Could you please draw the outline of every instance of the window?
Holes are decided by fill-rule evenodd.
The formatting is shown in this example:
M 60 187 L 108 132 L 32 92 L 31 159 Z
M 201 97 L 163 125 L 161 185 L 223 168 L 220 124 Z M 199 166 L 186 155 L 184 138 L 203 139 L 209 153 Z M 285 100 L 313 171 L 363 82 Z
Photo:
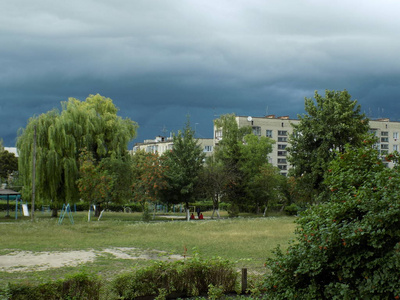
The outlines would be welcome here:
M 266 130 L 266 137 L 272 138 L 273 137 L 272 132 L 272 130 Z
M 253 134 L 257 136 L 261 136 L 261 127 L 257 126 L 253 126 L 255 127 L 252 127 Z
M 288 146 L 286 144 L 278 144 L 278 149 L 284 149 Z
M 281 170 L 287 170 L 287 165 L 278 165 L 278 168 Z
M 287 142 L 287 137 L 278 137 L 278 142 Z
M 381 136 L 389 136 L 388 132 L 386 131 L 382 131 L 381 134 Z
M 285 151 L 278 151 L 278 156 L 286 156 L 287 152 Z
M 278 131 L 278 136 L 287 136 L 287 131 Z
M 151 145 L 146 147 L 146 152 L 151 153 L 156 153 L 158 150 L 158 145 Z
M 393 137 L 396 141 L 398 139 L 399 133 L 397 132 L 393 132 Z
M 389 141 L 388 137 L 381 137 L 381 142 L 389 142 Z
M 387 144 L 381 144 L 381 149 L 389 149 L 389 145 Z
M 212 152 L 213 150 L 213 146 L 205 146 L 204 148 L 204 152 Z
M 388 150 L 382 150 L 381 153 L 381 155 L 388 155 Z
M 286 164 L 287 162 L 287 160 L 282 158 L 278 158 L 277 162 L 278 160 L 278 164 Z
M 216 131 L 215 132 L 215 137 L 216 139 L 221 140 L 222 138 L 222 130 L 218 130 Z
M 398 145 L 393 145 L 393 151 L 398 151 Z

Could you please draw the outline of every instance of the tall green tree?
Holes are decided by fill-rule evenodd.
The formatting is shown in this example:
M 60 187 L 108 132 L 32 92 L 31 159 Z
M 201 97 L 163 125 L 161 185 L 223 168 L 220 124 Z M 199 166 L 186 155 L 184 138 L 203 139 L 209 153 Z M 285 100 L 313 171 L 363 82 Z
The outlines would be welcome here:
M 302 184 L 308 186 L 308 190 L 315 196 L 326 190 L 326 188 L 323 184 L 323 178 L 329 164 L 335 156 L 337 151 L 341 152 L 345 151 L 345 145 L 350 145 L 355 146 L 360 145 L 369 129 L 368 119 L 366 118 L 365 114 L 361 113 L 361 109 L 356 100 L 352 100 L 350 95 L 346 90 L 342 91 L 333 91 L 325 90 L 325 96 L 320 95 L 316 91 L 314 96 L 315 100 L 309 98 L 305 98 L 305 108 L 306 114 L 299 115 L 299 124 L 293 124 L 294 131 L 290 138 L 290 147 L 287 148 L 289 155 L 288 159 L 293 168 L 289 171 L 297 178 L 301 178 Z
M 231 183 L 227 185 L 223 195 L 230 198 L 231 203 L 242 208 L 254 207 L 258 211 L 262 204 L 268 207 L 268 199 L 272 198 L 278 188 L 278 184 L 280 177 L 275 177 L 276 172 L 270 172 L 268 160 L 268 156 L 272 151 L 274 141 L 267 137 L 260 137 L 253 134 L 250 126 L 240 127 L 236 121 L 235 115 L 230 114 L 222 116 L 215 121 L 216 130 L 220 130 L 221 138 L 215 152 L 215 157 L 218 163 L 222 164 L 227 172 L 233 174 Z
M 132 199 L 132 194 L 131 185 L 134 177 L 132 159 L 131 155 L 125 155 L 117 157 L 113 155 L 110 157 L 102 158 L 101 163 L 102 167 L 113 177 L 114 183 L 111 190 L 110 199 L 113 203 L 120 203 L 122 204 L 130 202 Z
M 267 137 L 260 137 L 253 134 L 248 134 L 243 137 L 243 142 L 239 144 L 240 151 L 239 168 L 243 175 L 242 181 L 246 195 L 245 199 L 248 205 L 255 206 L 255 209 L 258 213 L 262 203 L 264 204 L 266 209 L 268 208 L 268 199 L 272 198 L 271 195 L 278 195 L 273 191 L 278 190 L 278 182 L 281 176 L 275 178 L 276 173 L 272 167 L 268 162 L 268 156 L 272 151 L 272 146 L 275 142 L 271 139 Z
M 0 146 L 0 178 L 2 182 L 4 181 L 8 181 L 9 176 L 14 172 L 18 171 L 18 159 L 15 155 L 14 153 L 11 153 L 6 150 L 2 150 Z
M 297 221 L 296 241 L 290 245 L 286 253 L 277 250 L 275 258 L 269 259 L 267 265 L 271 271 L 266 278 L 266 288 L 270 299 L 399 299 L 400 295 L 399 271 L 400 267 L 400 231 L 399 227 L 400 213 L 400 190 L 399 153 L 389 154 L 385 159 L 396 161 L 395 167 L 391 169 L 384 166 L 374 145 L 374 141 L 366 141 L 365 146 L 353 148 L 349 145 L 332 160 L 325 176 L 325 182 L 330 191 L 327 201 L 314 205 L 303 213 Z
M 173 146 L 172 150 L 165 153 L 164 156 L 165 174 L 167 181 L 167 188 L 164 192 L 165 201 L 171 203 L 185 203 L 188 221 L 189 219 L 189 202 L 193 200 L 196 193 L 196 186 L 198 183 L 200 172 L 203 166 L 203 162 L 205 155 L 200 146 L 197 139 L 194 136 L 194 132 L 191 128 L 189 118 L 183 130 L 178 132 L 178 134 L 173 136 Z
M 284 205 L 286 201 L 285 194 L 285 186 L 286 178 L 280 174 L 280 170 L 276 167 L 269 163 L 265 163 L 259 167 L 257 171 L 253 176 L 249 178 L 247 185 L 247 192 L 249 196 L 252 200 L 256 207 L 256 212 L 259 213 L 261 207 L 264 206 L 263 216 L 266 216 L 268 209 L 271 205 L 280 203 L 280 204 Z
M 215 157 L 216 161 L 222 164 L 226 170 L 228 170 L 234 176 L 232 182 L 228 185 L 224 195 L 235 207 L 242 203 L 245 196 L 245 188 L 243 180 L 244 176 L 243 172 L 240 167 L 240 165 L 242 154 L 242 146 L 244 142 L 244 138 L 246 135 L 251 133 L 251 126 L 239 127 L 234 114 L 226 114 L 215 120 L 214 125 L 221 138 L 215 148 Z
M 111 197 L 111 193 L 115 180 L 104 167 L 102 163 L 96 162 L 93 156 L 93 154 L 85 149 L 83 149 L 80 155 L 79 162 L 80 164 L 79 173 L 80 171 L 79 178 L 77 181 L 78 188 L 80 193 L 81 199 L 90 205 L 95 205 L 95 216 L 98 217 L 100 216 L 100 206 L 107 202 Z
M 97 162 L 107 157 L 113 157 L 118 158 L 127 155 L 128 142 L 135 137 L 137 124 L 129 119 L 123 119 L 117 115 L 117 110 L 111 99 L 98 95 L 90 95 L 84 102 L 71 98 L 66 102 L 61 103 L 62 108 L 61 112 L 55 109 L 46 113 L 30 118 L 26 127 L 18 132 L 17 147 L 19 151 L 19 171 L 23 176 L 24 182 L 23 195 L 26 199 L 31 197 L 32 185 L 32 169 L 34 133 L 36 128 L 36 143 L 37 147 L 36 168 L 36 197 L 45 201 L 53 201 L 55 208 L 63 203 L 73 203 L 79 200 L 79 191 L 76 183 L 79 178 L 79 153 L 84 148 L 93 154 L 93 158 Z
M 148 203 L 155 203 L 161 200 L 161 193 L 167 186 L 167 182 L 165 176 L 165 165 L 161 162 L 164 158 L 155 153 L 148 153 L 144 151 L 137 151 L 134 155 L 132 160 L 134 172 L 133 180 L 131 183 L 134 200 L 141 204 L 144 212 L 146 212 Z
M 215 213 L 219 219 L 220 218 L 219 207 L 222 197 L 226 194 L 229 189 L 229 186 L 236 181 L 236 174 L 230 170 L 225 167 L 221 162 L 216 161 L 214 156 L 211 156 L 206 159 L 206 162 L 200 173 L 200 177 L 198 186 L 199 194 L 201 194 L 208 199 L 212 199 L 213 205 L 213 212 L 211 218 L 214 218 Z

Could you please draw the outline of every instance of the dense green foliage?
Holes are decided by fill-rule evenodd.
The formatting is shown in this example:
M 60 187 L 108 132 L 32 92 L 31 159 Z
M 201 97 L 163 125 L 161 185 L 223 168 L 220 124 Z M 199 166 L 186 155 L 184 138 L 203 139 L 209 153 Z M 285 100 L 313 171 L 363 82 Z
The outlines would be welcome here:
M 268 161 L 268 156 L 272 151 L 273 140 L 267 137 L 260 137 L 251 133 L 251 126 L 239 128 L 234 114 L 222 116 L 215 121 L 215 126 L 221 131 L 222 137 L 217 146 L 215 152 L 215 164 L 219 165 L 222 170 L 225 174 L 229 174 L 229 178 L 224 183 L 224 189 L 219 188 L 219 193 L 224 195 L 226 200 L 231 203 L 230 215 L 236 215 L 239 210 L 254 211 L 258 212 L 262 206 L 268 209 L 269 202 L 284 198 L 281 188 L 284 187 L 283 182 L 286 180 L 279 174 L 279 170 L 271 165 Z M 221 176 L 217 179 L 221 180 Z
M 291 145 L 286 149 L 289 153 L 289 161 L 293 167 L 289 172 L 298 179 L 297 187 L 309 192 L 313 196 L 318 195 L 327 188 L 322 184 L 324 173 L 327 171 L 329 162 L 334 158 L 336 151 L 343 152 L 346 144 L 357 146 L 360 145 L 369 129 L 368 119 L 360 111 L 361 109 L 356 100 L 351 100 L 351 97 L 347 91 L 333 91 L 325 90 L 325 96 L 321 96 L 316 91 L 314 96 L 315 100 L 308 98 L 305 99 L 305 108 L 306 114 L 299 115 L 299 124 L 292 124 L 294 130 L 290 138 Z
M 215 157 L 216 161 L 222 164 L 226 172 L 231 175 L 230 183 L 226 185 L 224 191 L 225 201 L 232 202 L 234 206 L 239 205 L 245 197 L 243 177 L 244 177 L 241 169 L 240 168 L 241 146 L 243 143 L 244 136 L 251 133 L 251 127 L 239 127 L 235 119 L 235 114 L 226 114 L 228 115 L 223 115 L 218 119 L 214 121 L 214 124 L 217 129 L 221 131 L 221 138 L 218 142 L 218 144 L 215 148 Z
M 11 153 L 3 149 L 2 148 L 0 143 L 0 180 L 3 181 L 3 180 L 8 181 L 8 177 L 14 172 L 18 171 L 18 159 L 15 155 L 14 153 Z
M 11 300 L 40 300 L 44 299 L 48 300 L 71 299 L 77 299 L 96 300 L 100 299 L 100 292 L 101 282 L 97 277 L 83 273 L 78 273 L 67 277 L 66 279 L 34 285 L 27 283 L 9 284 L 5 296 Z
M 144 151 L 137 151 L 132 159 L 132 163 L 134 175 L 131 184 L 132 185 L 133 199 L 142 205 L 143 209 L 147 203 L 154 203 L 161 200 L 160 194 L 167 186 L 167 184 L 164 172 L 166 167 L 162 162 L 163 158 L 154 153 L 148 153 Z
M 220 162 L 216 161 L 215 157 L 211 156 L 206 159 L 206 162 L 200 173 L 200 179 L 197 188 L 198 195 L 202 196 L 207 199 L 212 199 L 212 207 L 213 213 L 212 217 L 214 217 L 215 212 L 219 218 L 220 216 L 219 211 L 222 207 L 221 203 L 222 197 L 228 186 L 233 182 L 235 178 L 235 174 L 228 169 Z M 210 209 L 204 209 L 204 205 L 197 203 L 196 206 L 197 207 L 203 206 L 201 208 L 202 211 Z
M 118 110 L 113 104 L 111 99 L 96 95 L 90 95 L 84 102 L 70 97 L 69 102 L 62 102 L 62 111 L 53 110 L 30 119 L 25 129 L 21 129 L 18 136 L 17 145 L 19 152 L 19 171 L 23 176 L 24 182 L 23 197 L 29 199 L 32 191 L 32 169 L 34 134 L 36 130 L 36 173 L 41 175 L 36 177 L 36 196 L 46 201 L 52 200 L 56 203 L 75 203 L 79 198 L 79 193 L 76 182 L 79 177 L 79 153 L 84 148 L 92 154 L 96 162 L 108 157 L 118 158 L 126 156 L 128 143 L 135 136 L 137 126 L 133 121 L 116 116 Z
M 108 171 L 103 167 L 101 163 L 97 164 L 94 160 L 92 153 L 88 151 L 84 148 L 80 155 L 79 162 L 80 167 L 79 172 L 79 178 L 77 181 L 78 188 L 81 196 L 81 200 L 87 203 L 88 207 L 92 204 L 96 205 L 96 216 L 98 216 L 100 210 L 98 207 L 109 199 L 114 183 L 113 177 L 109 175 Z
M 116 293 L 123 299 L 134 299 L 140 296 L 158 296 L 162 295 L 167 296 L 175 295 L 175 297 L 184 297 L 191 296 L 206 295 L 210 288 L 219 287 L 224 292 L 231 292 L 235 291 L 238 275 L 230 261 L 219 258 L 207 259 L 202 259 L 199 255 L 194 256 L 183 261 L 169 262 L 155 262 L 152 266 L 130 273 L 119 275 L 113 282 L 113 287 Z
M 337 156 L 329 165 L 326 175 L 325 184 L 330 188 L 330 195 L 326 202 L 311 207 L 297 220 L 296 242 L 289 247 L 286 254 L 278 250 L 276 253 L 277 257 L 268 261 L 268 266 L 272 273 L 267 277 L 266 284 L 269 295 L 275 299 L 352 299 L 392 299 L 400 297 L 400 281 L 398 273 L 400 266 L 400 193 L 399 153 L 387 155 L 386 160 L 395 160 L 396 165 L 393 169 L 385 168 L 371 142 L 364 141 L 365 147 L 355 148 L 346 145 L 343 152 L 337 152 Z
M 197 141 L 194 137 L 194 132 L 190 126 L 190 122 L 188 120 L 183 131 L 179 131 L 178 134 L 173 136 L 173 146 L 172 150 L 165 153 L 162 162 L 165 168 L 164 174 L 167 182 L 167 187 L 164 191 L 164 196 L 165 202 L 172 203 L 185 203 L 188 212 L 189 202 L 194 200 L 196 189 L 199 179 L 199 175 L 202 168 L 205 155 Z

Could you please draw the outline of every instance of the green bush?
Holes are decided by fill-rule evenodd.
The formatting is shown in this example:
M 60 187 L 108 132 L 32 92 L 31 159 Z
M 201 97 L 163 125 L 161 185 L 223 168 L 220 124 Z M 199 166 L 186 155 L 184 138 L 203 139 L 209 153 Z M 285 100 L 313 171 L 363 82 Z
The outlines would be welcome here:
M 51 300 L 68 299 L 78 299 L 95 300 L 100 299 L 100 290 L 101 284 L 99 278 L 83 273 L 77 273 L 79 274 L 72 275 L 63 280 L 62 280 L 34 285 L 21 283 L 15 284 L 9 284 L 7 290 L 7 299 L 12 300 L 36 300 L 47 299 Z
M 238 217 L 239 215 L 239 209 L 238 205 L 237 205 L 233 203 L 232 203 L 228 206 L 227 210 L 229 218 L 230 217 Z
M 168 262 L 155 262 L 152 266 L 139 270 L 134 273 L 123 274 L 117 277 L 112 283 L 113 289 L 120 298 L 127 299 L 133 299 L 140 296 L 157 296 L 161 290 L 163 294 L 169 295 L 173 295 L 181 297 L 190 296 L 206 295 L 209 290 L 210 285 L 216 286 L 225 291 L 234 291 L 235 289 L 237 274 L 231 262 L 217 258 L 205 260 L 201 259 L 197 254 L 193 257 L 184 261 Z
M 290 205 L 285 207 L 284 210 L 287 215 L 297 215 L 299 209 L 298 206 L 294 203 L 290 204 Z
M 398 299 L 400 295 L 400 191 L 399 154 L 386 156 L 386 160 L 396 160 L 396 165 L 393 169 L 385 168 L 377 153 L 371 146 L 350 150 L 342 154 L 338 153 L 336 159 L 331 164 L 325 180 L 331 194 L 327 202 L 313 206 L 303 213 L 297 221 L 299 225 L 296 231 L 297 241 L 288 248 L 287 253 L 276 250 L 276 258 L 266 261 L 272 273 L 266 277 L 265 287 L 271 299 L 365 299 Z

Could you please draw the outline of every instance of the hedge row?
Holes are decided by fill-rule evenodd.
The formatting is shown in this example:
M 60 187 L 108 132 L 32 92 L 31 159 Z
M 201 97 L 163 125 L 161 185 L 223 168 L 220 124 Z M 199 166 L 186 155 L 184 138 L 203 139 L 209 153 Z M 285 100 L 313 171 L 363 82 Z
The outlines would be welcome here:
M 238 274 L 234 267 L 232 262 L 218 258 L 208 259 L 203 259 L 196 255 L 183 261 L 168 262 L 156 261 L 152 266 L 127 273 L 121 274 L 109 282 L 103 281 L 98 276 L 81 273 L 66 277 L 66 279 L 36 284 L 25 283 L 9 284 L 6 289 L 0 292 L 0 297 L 12 300 L 26 300 L 47 299 L 51 300 L 66 299 L 85 299 L 89 300 L 108 299 L 136 299 L 140 298 L 153 299 L 161 299 L 193 296 L 208 295 L 208 299 L 220 299 L 223 294 L 238 291 L 240 287 L 238 281 Z
M 100 299 L 100 293 L 101 281 L 97 277 L 83 273 L 79 273 L 77 274 L 68 276 L 66 279 L 44 283 L 38 284 L 37 285 L 25 283 L 9 284 L 6 290 L 2 293 L 7 299 L 14 300 L 35 300 L 46 299 L 50 300 L 69 299 L 79 299 L 96 300 Z
M 106 204 L 105 208 L 109 211 L 116 212 L 123 212 L 127 210 L 134 212 L 142 212 L 142 206 L 138 203 L 131 203 L 123 205 L 124 204 L 111 204 Z M 201 211 L 211 211 L 213 208 L 211 200 L 206 202 L 199 202 L 191 204 L 191 206 L 199 207 Z M 71 210 L 76 211 L 87 211 L 89 208 L 88 204 L 84 203 L 78 203 L 71 205 Z M 0 211 L 7 211 L 7 203 L 2 201 L 0 203 Z M 14 212 L 15 208 L 15 202 L 10 200 L 9 204 L 9 208 L 10 212 Z M 220 210 L 227 210 L 229 203 L 220 203 Z M 35 206 L 37 210 L 48 209 L 50 206 L 44 206 L 36 204 Z M 30 204 L 28 204 L 28 208 L 30 209 Z M 170 205 L 169 211 L 172 210 Z
M 223 293 L 237 291 L 237 281 L 238 275 L 231 261 L 216 258 L 204 260 L 196 255 L 186 261 L 166 262 L 156 262 L 151 266 L 137 271 L 133 273 L 128 273 L 120 275 L 112 282 L 112 289 L 118 295 L 119 299 L 136 299 L 137 297 L 150 296 L 155 298 L 160 296 L 177 298 L 178 297 L 190 297 L 202 295 L 207 295 L 212 287 L 217 287 Z
M 105 208 L 109 211 L 116 212 L 122 212 L 126 211 L 135 212 L 142 212 L 142 207 L 139 203 L 119 204 L 111 204 L 106 204 Z M 196 202 L 189 205 L 200 209 L 202 211 L 213 211 L 213 206 L 211 201 L 206 201 L 202 202 Z M 298 211 L 304 210 L 303 208 L 293 204 L 285 207 L 284 211 L 289 215 L 296 215 Z M 71 211 L 86 211 L 90 208 L 86 203 L 78 203 L 71 205 Z M 229 211 L 231 204 L 229 203 L 220 203 L 219 208 L 220 210 Z M 0 211 L 7 211 L 7 201 L 0 201 Z M 15 210 L 15 202 L 10 200 L 9 207 L 10 213 L 13 213 Z M 48 209 L 50 206 L 43 206 L 37 203 L 36 208 L 38 210 Z M 270 210 L 273 211 L 282 209 L 282 205 L 278 205 L 280 206 L 271 207 Z M 168 211 L 172 211 L 171 205 Z M 29 203 L 28 205 L 29 210 L 31 209 Z

